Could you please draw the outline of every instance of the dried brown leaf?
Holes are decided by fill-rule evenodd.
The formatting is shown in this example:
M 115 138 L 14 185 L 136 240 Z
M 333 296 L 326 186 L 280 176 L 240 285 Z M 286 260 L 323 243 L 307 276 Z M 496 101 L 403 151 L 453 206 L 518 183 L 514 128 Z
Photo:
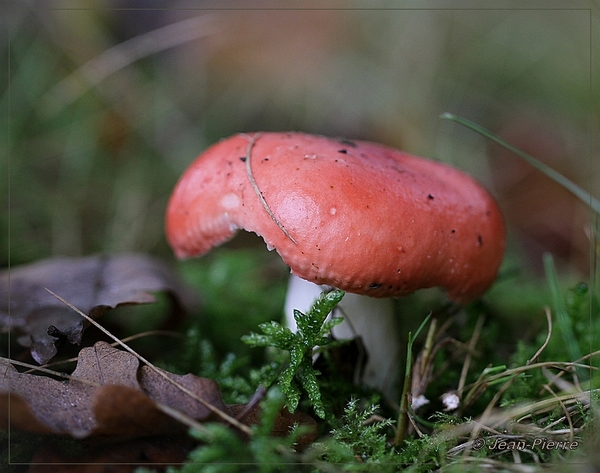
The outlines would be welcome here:
M 133 354 L 113 347 L 105 342 L 97 342 L 93 347 L 81 349 L 77 365 L 67 383 L 45 376 L 19 373 L 9 360 L 0 359 L 0 428 L 12 427 L 31 432 L 46 434 L 67 435 L 77 438 L 139 438 L 160 437 L 185 434 L 189 422 L 181 421 L 179 415 L 197 422 L 219 420 L 214 411 L 220 411 L 238 420 L 242 425 L 247 426 L 260 422 L 261 411 L 259 402 L 227 406 L 223 403 L 218 385 L 212 380 L 191 375 L 178 375 L 147 366 L 140 367 L 139 360 Z M 272 434 L 276 436 L 287 436 L 297 424 L 309 428 L 297 441 L 296 448 L 302 449 L 314 441 L 317 435 L 316 421 L 308 415 L 298 412 L 292 414 L 283 408 L 276 420 Z M 170 409 L 177 411 L 177 416 L 167 414 Z M 154 453 L 161 455 L 160 449 Z
M 154 292 L 169 291 L 182 306 L 191 305 L 193 298 L 173 273 L 163 262 L 143 254 L 121 254 L 117 255 L 100 255 L 81 258 L 54 258 L 0 272 L 0 326 L 20 333 L 19 344 L 29 348 L 34 359 L 41 364 L 48 362 L 57 352 L 56 342 L 63 339 L 73 344 L 79 344 L 86 324 L 82 318 L 46 291 L 46 287 L 95 319 L 106 311 L 124 304 L 138 304 L 155 302 Z
M 139 362 L 133 354 L 114 348 L 105 342 L 97 342 L 94 347 L 81 349 L 77 366 L 68 384 L 45 376 L 19 373 L 7 360 L 0 360 L 0 413 L 1 426 L 11 426 L 24 430 L 42 433 L 66 434 L 79 438 L 101 435 L 136 437 L 181 432 L 183 427 L 179 422 L 162 412 L 160 405 L 171 407 L 198 421 L 207 420 L 212 413 L 198 401 L 171 384 L 164 378 L 147 367 L 139 368 Z M 225 410 L 218 387 L 214 381 L 192 375 L 180 376 L 169 374 L 170 377 L 219 410 Z
M 95 418 L 95 427 L 88 435 L 101 435 L 131 437 L 151 436 L 174 433 L 181 433 L 185 431 L 184 426 L 158 409 L 156 402 L 142 392 L 130 387 L 115 385 L 108 385 L 97 388 L 94 394 L 92 406 Z
M 148 367 L 144 365 L 139 372 L 139 382 L 142 388 L 150 398 L 159 403 L 175 409 L 196 420 L 210 418 L 212 413 L 204 404 L 184 393 L 175 385 Z M 168 377 L 196 394 L 206 402 L 222 411 L 226 411 L 226 407 L 223 403 L 217 382 L 206 378 L 201 378 L 192 374 L 182 375 L 167 373 Z

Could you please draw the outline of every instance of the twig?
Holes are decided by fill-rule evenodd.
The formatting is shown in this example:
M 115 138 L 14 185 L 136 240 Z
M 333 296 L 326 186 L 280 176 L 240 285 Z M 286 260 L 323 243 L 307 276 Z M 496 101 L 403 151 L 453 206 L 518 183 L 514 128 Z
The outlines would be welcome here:
M 252 435 L 253 431 L 248 427 L 211 404 L 198 395 L 168 376 L 166 372 L 158 368 L 146 359 L 140 355 L 86 314 L 70 303 L 47 288 L 44 289 L 72 310 L 73 310 L 120 345 L 127 351 L 136 357 L 159 375 L 178 388 L 183 392 L 199 402 L 209 410 L 231 425 L 237 428 L 248 435 Z
M 543 351 L 545 349 L 551 338 L 552 332 L 552 319 L 550 309 L 546 306 L 545 310 L 548 326 L 548 333 L 545 341 L 542 345 L 530 359 L 526 363 L 526 365 L 530 365 L 532 362 L 536 361 L 539 356 Z
M 468 348 L 464 363 L 462 368 L 457 391 L 459 398 L 463 398 L 462 397 L 463 390 L 466 382 L 466 379 L 472 358 L 472 354 L 474 351 L 480 336 L 484 321 L 485 317 L 481 315 L 478 319 L 476 325 L 475 329 L 471 338 L 468 345 Z
M 574 436 L 574 426 L 569 412 L 567 408 L 564 403 L 560 400 L 557 401 L 564 414 L 565 414 L 564 418 L 568 422 L 570 431 L 569 440 L 573 442 Z M 549 385 L 545 385 L 544 387 L 552 396 L 557 397 L 557 394 L 553 391 Z
M 183 338 L 184 335 L 176 332 L 160 330 L 153 330 L 149 331 L 143 332 L 126 337 L 121 340 L 123 342 L 129 342 L 136 339 L 148 336 L 159 335 L 176 337 L 177 338 Z M 65 364 L 77 362 L 79 357 L 70 357 L 72 358 L 65 359 L 42 365 L 42 368 L 48 368 L 53 366 L 57 366 Z M 30 365 L 33 367 L 23 373 L 29 373 L 40 369 L 40 366 L 36 366 Z M 110 345 L 115 348 L 118 344 L 117 342 L 113 342 Z
M 431 313 L 429 313 L 418 328 L 413 338 L 412 332 L 408 332 L 407 355 L 403 389 L 401 396 L 397 425 L 397 428 L 394 443 L 395 446 L 399 446 L 404 440 L 408 432 L 409 414 L 409 399 L 411 395 L 412 361 L 412 347 L 414 339 L 416 339 L 431 317 Z
M 236 415 L 236 419 L 240 421 L 246 417 L 259 403 L 261 401 L 262 401 L 267 390 L 264 386 L 260 385 L 252 397 L 248 402 L 242 411 Z
M 138 36 L 118 44 L 106 50 L 77 69 L 61 81 L 42 97 L 42 101 L 50 103 L 52 112 L 56 114 L 65 109 L 79 98 L 88 90 L 96 86 L 109 76 L 143 58 L 173 47 L 213 34 L 217 31 L 215 24 L 216 15 L 201 15 L 173 23 Z
M 31 365 L 31 364 L 7 358 L 0 357 L 0 361 L 3 361 L 9 364 L 20 366 L 26 368 L 30 368 L 23 373 L 26 374 L 32 372 L 39 372 L 62 378 L 69 380 L 77 381 L 94 386 L 101 386 L 100 384 L 92 381 L 76 377 L 65 373 L 59 372 L 40 366 Z
M 39 372 L 62 378 L 71 381 L 76 381 L 80 383 L 95 387 L 101 387 L 102 384 L 94 381 L 60 372 L 54 371 L 41 366 L 37 366 L 11 359 L 0 357 L 0 360 L 10 364 L 30 368 L 23 373 Z M 162 412 L 189 427 L 207 431 L 206 427 L 189 416 L 186 415 L 179 411 L 153 400 L 155 406 Z

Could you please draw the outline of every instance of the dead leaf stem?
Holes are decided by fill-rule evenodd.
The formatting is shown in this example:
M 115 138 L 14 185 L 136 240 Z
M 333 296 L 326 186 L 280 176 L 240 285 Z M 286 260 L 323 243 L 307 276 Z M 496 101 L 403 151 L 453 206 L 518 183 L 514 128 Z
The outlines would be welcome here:
M 126 337 L 121 340 L 123 342 L 129 342 L 143 337 L 160 335 L 178 338 L 183 338 L 184 335 L 173 331 L 157 330 L 143 332 Z M 57 366 L 70 363 L 74 363 L 78 361 L 78 356 L 70 358 L 44 364 L 43 368 L 48 368 L 52 366 Z M 27 364 L 22 366 L 32 367 L 24 373 L 29 373 L 35 371 L 44 371 L 40 366 L 31 365 Z M 115 347 L 120 343 L 116 342 L 109 344 L 113 347 Z M 55 372 L 58 376 L 64 373 Z M 47 370 L 51 375 L 53 372 Z
M 481 315 L 478 319 L 476 326 L 468 345 L 468 348 L 462 368 L 457 391 L 458 395 L 462 398 L 462 396 L 468 373 L 472 359 L 472 355 L 474 352 L 482 330 L 485 317 Z
M 528 365 L 536 361 L 548 344 L 551 338 L 552 334 L 552 320 L 550 308 L 546 307 L 545 310 L 548 326 L 548 333 L 545 341 L 542 345 L 530 359 L 525 364 Z
M 8 364 L 20 366 L 29 369 L 23 373 L 26 374 L 33 372 L 38 372 L 43 373 L 62 378 L 68 380 L 72 380 L 84 383 L 93 386 L 98 387 L 102 385 L 99 383 L 60 372 L 55 371 L 41 366 L 36 366 L 28 363 L 22 362 L 8 358 L 0 357 L 0 361 L 5 362 Z M 61 362 L 56 364 L 63 363 Z

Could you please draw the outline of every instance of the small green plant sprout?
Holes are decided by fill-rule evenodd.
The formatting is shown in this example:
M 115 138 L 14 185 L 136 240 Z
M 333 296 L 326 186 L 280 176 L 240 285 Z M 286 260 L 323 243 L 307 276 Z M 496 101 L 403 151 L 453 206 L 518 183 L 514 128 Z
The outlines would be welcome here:
M 252 333 L 243 337 L 243 341 L 253 347 L 270 347 L 289 352 L 289 359 L 286 367 L 281 373 L 278 379 L 278 384 L 286 399 L 286 407 L 293 413 L 297 407 L 301 397 L 300 386 L 306 393 L 316 414 L 324 419 L 326 414 L 317 380 L 320 371 L 313 369 L 312 359 L 315 351 L 331 342 L 328 336 L 332 328 L 344 320 L 340 317 L 333 317 L 327 321 L 327 316 L 343 298 L 344 292 L 340 290 L 333 290 L 329 292 L 323 292 L 306 314 L 296 310 L 294 316 L 297 326 L 296 333 L 276 322 L 272 321 L 258 325 L 263 334 Z
M 378 406 L 372 404 L 363 409 L 360 407 L 358 399 L 354 398 L 347 403 L 342 419 L 342 425 L 331 431 L 333 440 L 341 444 L 352 451 L 353 456 L 361 462 L 370 462 L 381 461 L 391 458 L 392 452 L 388 447 L 387 437 L 385 430 L 393 425 L 393 419 L 383 418 L 377 415 Z M 326 456 L 329 461 L 338 462 L 345 459 L 337 457 L 336 452 L 340 450 L 332 448 L 330 452 L 326 450 Z
M 231 473 L 243 471 L 258 471 L 268 473 L 295 471 L 294 464 L 299 460 L 294 448 L 299 437 L 303 432 L 303 428 L 295 426 L 287 437 L 274 437 L 272 433 L 278 415 L 285 402 L 285 398 L 277 387 L 269 390 L 260 404 L 261 414 L 259 423 L 252 426 L 252 434 L 246 441 L 238 433 L 221 423 L 209 423 L 202 429 L 191 429 L 191 435 L 202 443 L 190 453 L 187 463 L 179 469 L 169 468 L 169 473 L 202 473 L 206 472 L 221 473 Z

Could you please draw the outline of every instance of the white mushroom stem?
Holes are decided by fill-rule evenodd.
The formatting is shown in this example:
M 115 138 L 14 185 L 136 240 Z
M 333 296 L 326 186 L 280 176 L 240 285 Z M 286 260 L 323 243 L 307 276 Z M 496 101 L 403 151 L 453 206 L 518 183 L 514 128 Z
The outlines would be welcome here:
M 382 392 L 387 398 L 396 399 L 399 391 L 399 362 L 401 355 L 400 339 L 391 298 L 373 298 L 350 293 L 346 294 L 338 306 L 344 321 L 335 327 L 332 332 L 335 338 L 339 340 L 355 339 L 359 337 L 366 352 L 367 359 L 361 381 L 367 385 Z M 295 309 L 306 313 L 322 291 L 328 287 L 317 285 L 292 275 L 289 281 L 285 304 L 285 323 L 291 330 L 296 331 L 296 324 L 293 314 Z

